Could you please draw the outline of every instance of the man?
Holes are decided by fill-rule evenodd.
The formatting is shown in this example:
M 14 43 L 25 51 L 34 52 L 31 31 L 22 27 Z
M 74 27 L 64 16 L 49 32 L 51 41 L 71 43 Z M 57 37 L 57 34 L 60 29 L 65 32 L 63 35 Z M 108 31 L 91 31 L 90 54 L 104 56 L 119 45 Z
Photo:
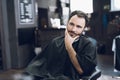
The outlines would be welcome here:
M 84 35 L 82 35 L 82 33 L 87 25 L 88 23 L 88 18 L 86 14 L 80 11 L 75 11 L 73 12 L 72 12 L 68 20 L 65 32 L 65 35 L 63 36 L 58 37 L 52 40 L 52 42 L 37 56 L 32 61 L 28 66 L 26 69 L 26 72 L 32 75 L 36 78 L 38 78 L 35 80 L 79 80 L 82 76 L 86 76 L 91 74 L 95 69 L 96 65 L 96 47 L 89 39 L 89 38 Z

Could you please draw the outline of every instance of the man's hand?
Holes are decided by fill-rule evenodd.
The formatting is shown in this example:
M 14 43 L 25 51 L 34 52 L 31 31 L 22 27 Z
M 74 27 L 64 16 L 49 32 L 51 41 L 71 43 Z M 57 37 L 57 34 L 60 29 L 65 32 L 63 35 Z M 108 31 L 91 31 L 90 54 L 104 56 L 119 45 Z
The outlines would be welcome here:
M 77 54 L 72 45 L 76 38 L 77 39 L 79 36 L 74 37 L 74 38 L 70 36 L 67 30 L 65 32 L 65 46 L 67 51 L 72 63 L 76 69 L 79 73 L 80 74 L 84 73 L 83 72 L 83 71 L 76 57 L 76 53 Z
M 66 28 L 65 33 L 65 45 L 66 49 L 70 49 L 68 48 L 72 47 L 73 42 L 80 36 L 78 36 L 74 37 L 74 38 L 70 36 Z

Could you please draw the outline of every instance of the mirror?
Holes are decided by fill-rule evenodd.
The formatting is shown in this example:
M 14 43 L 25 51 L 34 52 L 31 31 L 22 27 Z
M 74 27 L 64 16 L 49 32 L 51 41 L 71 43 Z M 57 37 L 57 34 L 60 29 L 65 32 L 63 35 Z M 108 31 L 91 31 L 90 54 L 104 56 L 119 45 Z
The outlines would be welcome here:
M 70 10 L 70 6 L 69 2 L 70 4 L 69 0 L 37 0 L 38 6 L 38 25 L 39 27 L 44 29 L 53 28 L 58 29 L 65 28 L 66 23 L 69 15 Z

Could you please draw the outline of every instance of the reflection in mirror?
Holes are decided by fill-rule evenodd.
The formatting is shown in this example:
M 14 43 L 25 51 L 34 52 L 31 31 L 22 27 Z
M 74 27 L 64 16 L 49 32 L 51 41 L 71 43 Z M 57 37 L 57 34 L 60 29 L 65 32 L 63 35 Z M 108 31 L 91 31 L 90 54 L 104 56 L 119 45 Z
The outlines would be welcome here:
M 50 21 L 49 20 L 50 23 L 48 24 L 52 26 L 52 28 L 60 28 L 58 29 L 63 28 L 65 28 L 65 26 L 67 22 L 70 10 L 69 4 L 69 0 L 57 0 L 56 2 L 56 6 L 50 6 L 49 9 L 49 15 Z
M 37 0 L 38 4 L 38 23 L 39 27 L 46 28 L 56 28 L 60 29 L 61 28 L 65 28 L 66 23 L 69 15 L 70 10 L 69 6 L 70 8 L 69 0 L 48 0 L 50 1 L 46 0 Z

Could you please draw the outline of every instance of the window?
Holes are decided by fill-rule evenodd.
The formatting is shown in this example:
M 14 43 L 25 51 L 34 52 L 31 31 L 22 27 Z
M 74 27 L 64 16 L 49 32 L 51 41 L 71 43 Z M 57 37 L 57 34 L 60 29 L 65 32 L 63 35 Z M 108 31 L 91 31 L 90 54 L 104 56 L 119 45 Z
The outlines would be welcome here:
M 120 11 L 120 0 L 111 0 L 111 11 Z
M 92 13 L 93 11 L 93 0 L 69 0 L 71 1 L 70 4 L 71 11 L 78 10 L 80 10 L 86 13 Z

